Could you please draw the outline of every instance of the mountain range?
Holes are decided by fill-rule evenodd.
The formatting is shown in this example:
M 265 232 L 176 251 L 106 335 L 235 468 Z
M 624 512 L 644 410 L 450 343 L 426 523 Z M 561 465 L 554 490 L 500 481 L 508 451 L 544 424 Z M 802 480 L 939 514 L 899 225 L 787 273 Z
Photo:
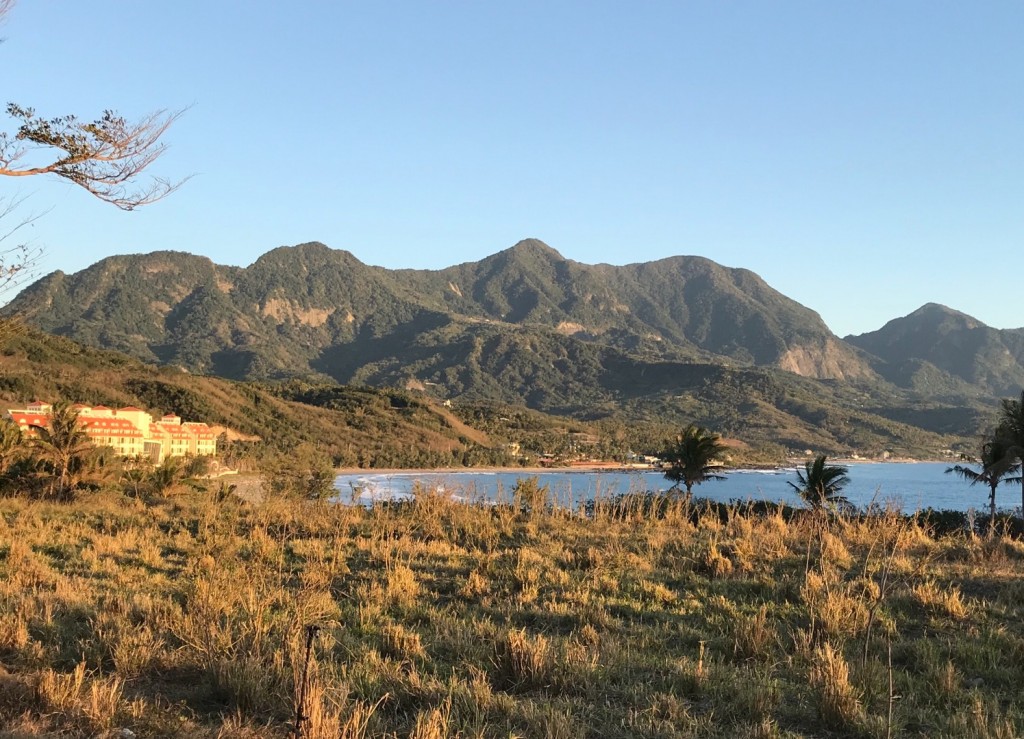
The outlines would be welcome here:
M 204 257 L 176 251 L 109 257 L 77 273 L 53 272 L 26 288 L 3 310 L 42 330 L 91 346 L 123 352 L 144 361 L 237 380 L 308 379 L 358 385 L 398 387 L 435 397 L 502 402 L 580 418 L 696 419 L 749 438 L 831 447 L 890 446 L 921 431 L 936 436 L 917 439 L 925 445 L 949 443 L 940 435 L 976 433 L 995 396 L 1014 394 L 1024 385 L 1024 330 L 997 330 L 944 306 L 928 305 L 869 334 L 837 338 L 814 311 L 784 296 L 751 271 L 724 267 L 702 257 L 684 256 L 622 266 L 584 264 L 567 259 L 540 241 L 529 239 L 487 258 L 438 270 L 391 270 L 364 264 L 348 252 L 313 243 L 273 249 L 245 268 L 217 265 Z

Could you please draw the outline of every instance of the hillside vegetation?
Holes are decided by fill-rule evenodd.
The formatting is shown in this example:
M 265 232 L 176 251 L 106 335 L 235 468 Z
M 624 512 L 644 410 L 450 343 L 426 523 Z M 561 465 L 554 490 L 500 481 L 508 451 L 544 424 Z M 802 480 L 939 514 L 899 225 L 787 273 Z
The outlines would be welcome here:
M 994 329 L 967 315 L 938 304 L 928 304 L 908 315 L 891 321 L 877 331 L 855 336 L 845 337 L 847 341 L 884 361 L 875 365 L 893 383 L 941 398 L 954 398 L 977 393 L 1010 396 L 1016 395 L 1024 385 L 1024 329 Z
M 1012 371 L 1002 384 L 973 384 L 982 375 L 956 376 L 928 360 L 870 354 L 833 336 L 815 313 L 776 292 L 750 271 L 728 268 L 694 256 L 620 267 L 578 264 L 533 239 L 484 259 L 436 271 L 384 269 L 364 264 L 348 253 L 313 244 L 275 249 L 245 268 L 219 266 L 202 257 L 176 252 L 110 257 L 77 274 L 52 273 L 24 291 L 5 309 L 35 326 L 91 346 L 118 349 L 144 361 L 204 375 L 267 383 L 295 380 L 314 386 L 349 385 L 389 388 L 392 396 L 452 401 L 470 407 L 491 404 L 521 406 L 586 422 L 650 425 L 701 423 L 754 446 L 932 457 L 944 449 L 965 450 L 984 427 L 993 389 L 1012 381 Z
M 506 452 L 508 442 L 534 452 L 566 450 L 571 431 L 596 435 L 600 441 L 591 451 L 606 458 L 624 459 L 628 452 L 654 453 L 682 426 L 695 421 L 748 444 L 754 450 L 735 458 L 778 463 L 789 450 L 817 449 L 832 452 L 892 453 L 908 456 L 933 456 L 952 446 L 970 447 L 971 442 L 957 435 L 965 423 L 981 426 L 988 412 L 947 408 L 943 434 L 920 428 L 944 421 L 917 406 L 917 417 L 898 418 L 900 406 L 881 403 L 874 413 L 856 408 L 869 396 L 844 384 L 829 385 L 781 371 L 724 368 L 716 365 L 661 362 L 645 366 L 625 360 L 615 368 L 630 380 L 631 391 L 615 403 L 594 392 L 594 385 L 580 385 L 578 398 L 587 401 L 574 406 L 557 404 L 552 410 L 576 411 L 574 417 L 552 415 L 522 408 L 515 396 L 500 391 L 513 381 L 503 373 L 494 384 L 494 399 L 461 399 L 449 409 L 419 390 L 339 385 L 330 381 L 237 382 L 188 373 L 174 367 L 154 367 L 117 353 L 97 350 L 39 332 L 25 330 L 0 351 L 0 401 L 14 405 L 38 398 L 114 406 L 135 405 L 154 412 L 169 412 L 260 438 L 265 446 L 287 450 L 302 442 L 320 445 L 341 466 L 388 467 L 515 464 L 519 458 Z M 529 361 L 536 353 L 525 350 L 508 355 Z M 544 385 L 535 376 L 528 380 L 542 393 Z M 650 393 L 652 386 L 668 390 L 664 393 Z
M 481 323 L 536 330 L 561 347 L 572 347 L 578 339 L 642 356 L 730 361 L 789 369 L 810 376 L 832 378 L 872 377 L 872 371 L 858 353 L 835 338 L 815 313 L 775 291 L 750 271 L 726 268 L 700 257 L 680 257 L 622 267 L 584 265 L 567 259 L 537 240 L 527 240 L 483 260 L 438 271 L 391 270 L 365 265 L 349 253 L 314 243 L 274 249 L 246 268 L 219 266 L 202 257 L 175 252 L 110 257 L 75 275 L 54 272 L 21 293 L 8 308 L 40 328 L 93 345 L 120 350 L 147 361 L 169 363 L 240 380 L 290 376 L 318 370 L 341 382 L 352 381 L 359 367 L 389 358 L 405 357 L 406 344 L 436 346 L 437 342 L 417 338 L 441 328 L 458 335 Z M 418 379 L 444 383 L 441 376 L 422 376 Z
M 243 444 L 237 452 L 254 463 L 269 450 L 287 451 L 302 443 L 314 444 L 329 454 L 339 466 L 424 466 L 489 461 L 493 443 L 486 435 L 465 425 L 444 408 L 407 392 L 336 386 L 324 388 L 300 384 L 263 386 L 193 375 L 176 368 L 155 368 L 118 353 L 85 348 L 69 340 L 27 330 L 8 342 L 0 354 L 0 401 L 13 406 L 38 398 L 53 401 L 60 399 L 115 407 L 133 405 L 158 413 L 173 412 L 188 420 L 200 421 L 261 440 L 256 444 Z

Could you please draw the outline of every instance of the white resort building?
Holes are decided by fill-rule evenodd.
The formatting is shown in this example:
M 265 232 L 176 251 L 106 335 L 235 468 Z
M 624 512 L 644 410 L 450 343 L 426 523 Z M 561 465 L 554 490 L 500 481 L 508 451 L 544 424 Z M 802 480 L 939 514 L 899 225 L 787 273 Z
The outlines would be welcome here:
M 112 447 L 118 455 L 129 457 L 145 455 L 158 464 L 169 457 L 198 456 L 211 456 L 216 454 L 216 434 L 206 423 L 186 422 L 172 413 L 156 419 L 142 409 L 131 407 L 112 409 L 102 405 L 94 406 L 78 404 L 71 407 L 78 415 L 79 425 L 95 445 Z M 30 437 L 35 434 L 33 427 L 48 427 L 52 404 L 35 401 L 22 408 L 7 408 L 3 415 L 19 426 L 23 434 Z

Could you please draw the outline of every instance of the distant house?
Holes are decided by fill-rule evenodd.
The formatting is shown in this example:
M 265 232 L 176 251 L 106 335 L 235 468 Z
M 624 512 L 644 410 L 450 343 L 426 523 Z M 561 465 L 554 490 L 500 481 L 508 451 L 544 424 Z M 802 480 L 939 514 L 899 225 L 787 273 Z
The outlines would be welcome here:
M 167 458 L 191 456 L 212 456 L 216 454 L 216 435 L 206 423 L 184 422 L 175 414 L 167 414 L 156 421 L 147 411 L 131 406 L 114 409 L 102 405 L 94 406 L 76 404 L 71 407 L 78 415 L 79 426 L 95 445 L 111 447 L 118 455 L 128 457 L 147 456 L 158 464 Z M 48 427 L 53 405 L 35 400 L 24 408 L 8 408 L 3 415 L 19 426 L 24 434 L 30 437 L 35 435 L 34 427 Z

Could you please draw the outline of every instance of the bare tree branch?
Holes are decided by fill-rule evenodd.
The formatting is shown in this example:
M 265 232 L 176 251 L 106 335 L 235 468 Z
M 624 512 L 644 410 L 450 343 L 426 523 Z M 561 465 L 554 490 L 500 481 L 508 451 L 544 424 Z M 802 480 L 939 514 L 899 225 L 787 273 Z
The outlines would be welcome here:
M 42 247 L 26 243 L 9 246 L 3 244 L 18 231 L 41 217 L 37 214 L 23 218 L 8 228 L 5 223 L 4 230 L 0 230 L 0 297 L 21 285 L 26 280 L 31 278 L 42 254 Z M 9 217 L 22 201 L 18 200 L 5 201 L 0 198 L 0 222 Z
M 158 201 L 178 188 L 184 181 L 173 182 L 156 176 L 141 186 L 137 182 L 144 171 L 166 151 L 166 145 L 159 140 L 167 130 L 185 111 L 157 111 L 133 123 L 111 111 L 105 111 L 98 120 L 83 123 L 72 115 L 48 119 L 38 116 L 33 109 L 10 103 L 6 111 L 18 125 L 16 134 L 0 133 L 0 176 L 18 177 L 53 174 L 73 182 L 100 199 L 127 211 Z M 22 164 L 28 152 L 41 149 L 55 150 L 63 154 L 47 163 L 35 166 Z
M 6 14 L 10 11 L 14 4 L 14 0 L 0 0 L 0 23 L 2 23 Z M 0 38 L 0 43 L 4 42 L 2 38 Z
M 167 150 L 160 138 L 185 111 L 159 110 L 132 123 L 109 109 L 93 122 L 83 122 L 73 115 L 47 118 L 37 115 L 33 108 L 10 102 L 5 110 L 18 127 L 14 133 L 0 132 L 0 176 L 19 177 L 52 174 L 72 182 L 98 198 L 124 210 L 129 210 L 158 201 L 177 189 L 185 180 L 175 182 L 153 176 L 148 182 L 140 183 L 144 172 Z M 11 10 L 16 0 L 0 0 L 0 21 Z M 46 151 L 33 159 L 44 158 L 43 164 L 27 164 L 26 156 Z
M 11 246 L 3 244 L 18 231 L 32 223 L 41 216 L 37 214 L 22 218 L 9 227 L 4 224 L 4 230 L 0 230 L 0 300 L 10 293 L 18 290 L 26 282 L 35 277 L 37 268 L 43 253 L 42 247 L 34 244 L 22 243 Z M 19 315 L 7 315 L 0 318 L 0 347 L 5 346 L 11 339 L 25 331 L 25 326 Z M 7 220 L 24 199 L 5 201 L 0 198 L 0 222 Z

